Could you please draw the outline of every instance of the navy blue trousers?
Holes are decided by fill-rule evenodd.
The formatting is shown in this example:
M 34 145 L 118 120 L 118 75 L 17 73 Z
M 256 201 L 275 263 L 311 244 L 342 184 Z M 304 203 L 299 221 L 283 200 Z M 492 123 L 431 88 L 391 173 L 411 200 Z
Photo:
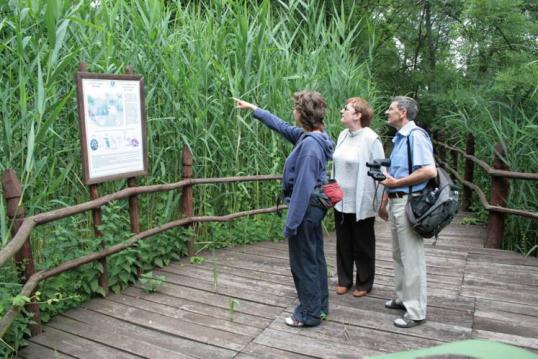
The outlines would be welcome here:
M 324 253 L 322 229 L 321 223 L 326 213 L 326 210 L 313 205 L 309 205 L 303 221 L 298 229 L 297 235 L 289 238 L 289 249 L 290 265 L 293 278 L 300 304 L 295 309 L 293 313 L 294 317 L 308 326 L 320 325 L 320 316 L 321 312 L 328 314 L 328 290 L 327 267 L 326 261 Z

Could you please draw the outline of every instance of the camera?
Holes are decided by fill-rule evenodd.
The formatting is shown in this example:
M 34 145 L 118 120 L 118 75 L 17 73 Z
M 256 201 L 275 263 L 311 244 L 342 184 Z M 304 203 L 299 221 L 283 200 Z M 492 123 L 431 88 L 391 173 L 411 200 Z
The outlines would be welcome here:
M 381 167 L 389 167 L 390 165 L 390 159 L 376 159 L 371 162 L 366 162 L 366 166 L 371 169 L 367 172 L 367 175 L 373 178 L 374 180 L 378 181 L 382 181 L 386 179 L 386 177 L 382 171 L 381 172 Z

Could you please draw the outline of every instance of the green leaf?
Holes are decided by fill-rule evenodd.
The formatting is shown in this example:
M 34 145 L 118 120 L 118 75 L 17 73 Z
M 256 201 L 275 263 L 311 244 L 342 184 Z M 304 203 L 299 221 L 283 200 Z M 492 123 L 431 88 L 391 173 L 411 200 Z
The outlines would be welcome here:
M 33 165 L 34 154 L 35 140 L 35 128 L 33 120 L 30 126 L 30 132 L 28 133 L 27 140 L 27 148 L 25 166 L 25 172 L 27 173 L 31 172 Z
M 45 96 L 44 91 L 43 76 L 42 72 L 40 58 L 38 54 L 37 61 L 38 68 L 37 83 L 37 109 L 39 116 L 39 120 L 40 122 L 42 118 L 45 110 Z
M 50 48 L 53 49 L 56 42 L 56 24 L 59 12 L 58 4 L 58 0 L 48 0 L 45 13 L 45 23 L 47 28 L 48 40 Z
M 23 306 L 27 303 L 29 303 L 31 299 L 29 297 L 25 296 L 19 294 L 19 295 L 16 296 L 12 298 L 12 305 L 15 306 L 19 307 Z

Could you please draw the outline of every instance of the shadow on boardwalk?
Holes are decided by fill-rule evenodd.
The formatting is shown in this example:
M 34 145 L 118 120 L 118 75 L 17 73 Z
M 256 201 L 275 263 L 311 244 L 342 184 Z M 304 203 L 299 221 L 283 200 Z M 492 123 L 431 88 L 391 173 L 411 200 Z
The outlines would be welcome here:
M 20 357 L 33 358 L 235 358 L 307 358 L 359 357 L 434 346 L 442 343 L 472 338 L 484 338 L 516 345 L 538 353 L 538 259 L 526 257 L 510 252 L 482 248 L 485 234 L 484 227 L 453 224 L 443 231 L 436 248 L 427 240 L 428 304 L 428 321 L 423 325 L 409 329 L 398 329 L 391 323 L 401 312 L 384 308 L 383 302 L 392 296 L 392 282 L 393 276 L 389 225 L 379 220 L 376 223 L 377 239 L 376 278 L 374 288 L 368 297 L 354 298 L 349 294 L 338 296 L 334 294 L 335 278 L 335 235 L 326 236 L 326 254 L 330 268 L 330 320 L 315 328 L 288 328 L 282 321 L 294 307 L 295 293 L 289 268 L 286 242 L 266 242 L 216 251 L 216 273 L 211 256 L 207 254 L 205 264 L 191 264 L 187 258 L 154 272 L 166 276 L 166 283 L 154 294 L 147 294 L 137 285 L 119 294 L 90 301 L 79 308 L 57 316 L 44 327 L 44 333 L 30 340 L 30 345 L 20 353 Z M 229 310 L 234 298 L 237 302 L 234 311 Z

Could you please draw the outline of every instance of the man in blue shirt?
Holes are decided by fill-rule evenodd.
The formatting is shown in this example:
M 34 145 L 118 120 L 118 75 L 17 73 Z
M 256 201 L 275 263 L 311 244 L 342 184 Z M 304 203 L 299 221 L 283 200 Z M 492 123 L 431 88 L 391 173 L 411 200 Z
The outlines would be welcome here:
M 432 143 L 427 133 L 416 125 L 414 121 L 418 112 L 418 107 L 416 101 L 409 97 L 399 96 L 393 98 L 390 106 L 385 113 L 387 117 L 388 124 L 398 130 L 393 140 L 393 149 L 390 157 L 391 163 L 387 178 L 382 183 L 386 189 L 379 211 L 379 216 L 386 221 L 390 218 L 392 234 L 396 297 L 386 302 L 385 307 L 393 309 L 401 309 L 407 311 L 402 317 L 394 320 L 394 325 L 403 328 L 410 328 L 425 322 L 427 302 L 426 281 L 426 269 L 423 238 L 412 229 L 405 212 L 405 207 L 409 197 L 425 188 L 429 179 L 436 177 L 437 173 L 434 160 Z M 409 169 L 408 147 L 407 140 L 410 144 L 412 169 Z M 387 212 L 387 202 L 389 207 Z

